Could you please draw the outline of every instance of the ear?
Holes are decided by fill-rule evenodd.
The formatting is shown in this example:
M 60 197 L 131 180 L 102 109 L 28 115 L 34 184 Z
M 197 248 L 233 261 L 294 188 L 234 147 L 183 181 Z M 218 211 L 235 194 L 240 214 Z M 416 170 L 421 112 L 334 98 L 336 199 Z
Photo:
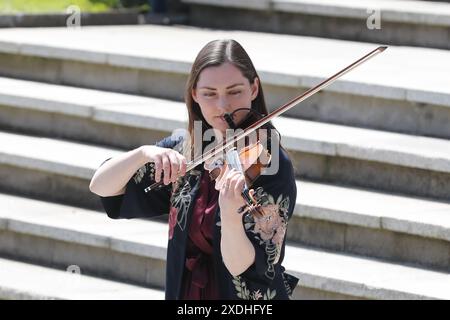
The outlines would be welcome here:
M 259 79 L 260 78 L 256 77 L 255 78 L 252 85 L 251 83 L 251 88 L 252 92 L 251 99 L 252 101 L 258 96 L 259 92 Z
M 195 102 L 198 103 L 197 94 L 196 90 L 194 87 L 191 92 L 192 97 Z

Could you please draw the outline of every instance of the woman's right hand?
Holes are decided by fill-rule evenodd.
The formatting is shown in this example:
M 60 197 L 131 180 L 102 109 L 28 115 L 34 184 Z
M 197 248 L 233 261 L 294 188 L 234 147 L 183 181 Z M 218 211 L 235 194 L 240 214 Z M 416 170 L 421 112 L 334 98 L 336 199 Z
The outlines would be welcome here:
M 141 149 L 142 154 L 146 162 L 154 162 L 155 166 L 155 181 L 160 183 L 162 172 L 163 174 L 163 183 L 167 185 L 172 182 L 173 184 L 178 178 L 178 177 L 186 175 L 187 162 L 185 157 L 178 152 L 172 149 L 168 148 L 164 148 L 152 145 L 143 145 Z

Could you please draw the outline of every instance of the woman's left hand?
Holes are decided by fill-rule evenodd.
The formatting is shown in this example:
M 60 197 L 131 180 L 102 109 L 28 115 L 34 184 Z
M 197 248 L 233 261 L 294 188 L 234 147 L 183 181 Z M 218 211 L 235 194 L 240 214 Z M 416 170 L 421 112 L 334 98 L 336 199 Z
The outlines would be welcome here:
M 231 225 L 235 226 L 242 225 L 242 214 L 237 211 L 246 204 L 241 194 L 245 183 L 245 178 L 243 174 L 232 168 L 223 178 L 224 179 L 224 183 L 219 193 L 219 202 L 221 218 L 221 222 L 222 226 L 227 225 Z

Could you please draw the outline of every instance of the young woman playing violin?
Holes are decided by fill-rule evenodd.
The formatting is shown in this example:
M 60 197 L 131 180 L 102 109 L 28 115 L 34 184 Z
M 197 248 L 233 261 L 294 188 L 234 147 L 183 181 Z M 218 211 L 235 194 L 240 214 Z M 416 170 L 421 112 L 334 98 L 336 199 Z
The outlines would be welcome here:
M 187 170 L 188 159 L 192 158 L 198 135 L 194 134 L 195 122 L 200 123 L 203 135 L 207 129 L 213 129 L 219 142 L 230 128 L 228 115 L 233 114 L 232 123 L 239 124 L 249 117 L 250 113 L 268 115 L 259 77 L 249 57 L 240 44 L 233 40 L 216 40 L 207 44 L 199 53 L 192 67 L 186 86 L 185 100 L 189 116 L 187 135 L 178 137 L 170 136 L 153 145 L 145 145 L 105 161 L 97 170 L 90 184 L 91 191 L 99 195 L 107 215 L 113 219 L 147 218 L 169 213 L 169 235 L 166 274 L 166 299 L 288 299 L 297 285 L 298 279 L 286 273 L 282 265 L 288 221 L 292 214 L 296 201 L 296 188 L 293 168 L 287 153 L 282 147 L 276 148 L 276 157 L 272 154 L 270 159 L 278 161 L 276 173 L 272 174 L 261 174 L 250 180 L 241 172 L 234 169 L 221 171 L 220 181 L 210 179 L 213 175 L 201 164 L 191 170 Z M 243 197 L 243 189 L 248 186 L 254 205 L 250 205 Z M 144 191 L 148 186 L 160 182 L 162 187 Z M 273 141 L 266 146 L 269 154 L 274 150 Z M 243 111 L 232 113 L 240 108 L 247 108 Z M 269 128 L 275 130 L 271 123 Z M 201 146 L 206 146 L 203 140 Z

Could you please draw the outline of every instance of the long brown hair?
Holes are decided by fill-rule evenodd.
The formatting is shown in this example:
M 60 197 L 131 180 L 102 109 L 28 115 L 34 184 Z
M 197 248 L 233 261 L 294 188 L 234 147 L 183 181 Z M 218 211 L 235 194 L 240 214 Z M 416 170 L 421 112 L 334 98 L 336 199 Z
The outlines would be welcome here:
M 194 121 L 202 121 L 202 136 L 206 129 L 211 128 L 203 116 L 199 104 L 195 102 L 192 96 L 192 90 L 196 88 L 198 80 L 200 74 L 206 67 L 219 66 L 225 63 L 231 63 L 241 71 L 243 76 L 248 79 L 249 83 L 254 84 L 255 77 L 259 77 L 255 68 L 249 56 L 242 46 L 237 41 L 230 39 L 214 40 L 206 44 L 199 52 L 192 66 L 185 88 L 185 102 L 187 107 L 189 118 L 188 125 L 188 129 L 190 140 L 186 139 L 183 154 L 187 157 L 192 160 L 194 141 Z M 259 81 L 257 97 L 251 102 L 251 108 L 264 116 L 268 114 L 264 97 L 261 81 Z

